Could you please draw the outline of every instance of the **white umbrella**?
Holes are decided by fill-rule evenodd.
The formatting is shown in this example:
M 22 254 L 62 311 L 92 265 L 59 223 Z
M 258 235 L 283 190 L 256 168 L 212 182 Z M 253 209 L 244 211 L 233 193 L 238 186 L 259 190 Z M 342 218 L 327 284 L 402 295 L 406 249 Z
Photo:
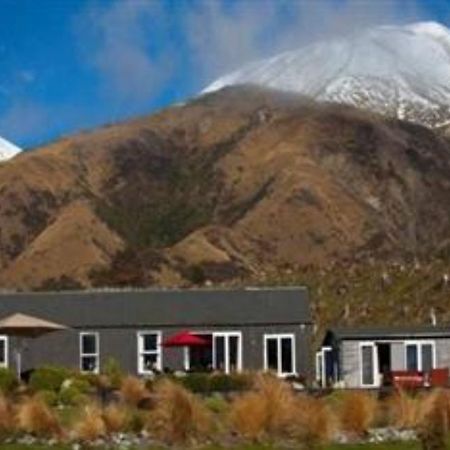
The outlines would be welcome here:
M 28 315 L 17 313 L 0 320 L 0 334 L 10 335 L 19 338 L 18 344 L 16 350 L 16 365 L 18 378 L 20 381 L 21 369 L 22 338 L 35 338 L 52 332 L 69 329 L 64 325 L 63 325 Z

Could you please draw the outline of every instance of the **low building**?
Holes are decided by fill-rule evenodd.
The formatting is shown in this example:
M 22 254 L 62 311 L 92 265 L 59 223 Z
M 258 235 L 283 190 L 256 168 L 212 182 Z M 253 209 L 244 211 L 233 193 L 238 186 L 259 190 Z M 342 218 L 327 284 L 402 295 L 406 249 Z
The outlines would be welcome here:
M 45 364 L 57 364 L 86 371 L 99 372 L 109 357 L 117 360 L 125 371 L 139 375 L 146 375 L 153 371 L 207 369 L 228 372 L 246 370 L 272 370 L 281 376 L 294 375 L 308 375 L 310 371 L 310 338 L 312 326 L 307 288 L 300 287 L 286 288 L 257 288 L 237 290 L 147 290 L 0 294 L 0 319 L 15 313 L 26 314 L 66 325 L 71 328 L 34 339 L 27 339 L 22 355 L 22 369 L 26 371 Z M 205 341 L 205 346 L 188 349 L 163 346 L 164 341 L 183 330 Z M 14 367 L 14 348 L 17 343 L 14 337 L 0 336 L 0 365 Z
M 406 328 L 391 327 L 373 328 L 369 327 L 363 328 L 330 329 L 326 334 L 322 346 L 316 356 L 316 378 L 322 386 L 336 384 L 351 388 L 376 388 L 382 384 L 383 378 L 395 373 L 428 374 L 435 369 L 448 369 L 450 365 L 450 326 L 414 326 Z

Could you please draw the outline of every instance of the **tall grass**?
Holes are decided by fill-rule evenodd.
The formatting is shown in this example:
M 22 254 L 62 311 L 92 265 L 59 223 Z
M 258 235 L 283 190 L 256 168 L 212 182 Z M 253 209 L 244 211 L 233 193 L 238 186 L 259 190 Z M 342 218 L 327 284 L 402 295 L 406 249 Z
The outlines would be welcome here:
M 133 376 L 128 376 L 122 379 L 120 388 L 120 392 L 123 400 L 127 403 L 134 406 L 138 406 L 144 399 L 148 398 L 149 393 L 145 386 L 144 382 L 138 378 Z
M 130 412 L 124 405 L 112 404 L 105 407 L 102 415 L 105 426 L 108 432 L 122 432 L 126 430 L 130 421 Z
M 294 394 L 288 384 L 270 375 L 257 375 L 255 382 L 254 390 L 243 394 L 232 403 L 230 410 L 230 422 L 232 429 L 242 437 L 249 440 L 256 441 L 261 441 L 269 437 L 283 436 L 288 434 L 292 426 L 292 420 L 295 416 L 296 407 Z
M 154 393 L 156 398 L 156 403 L 154 408 L 150 413 L 148 418 L 147 427 L 157 438 L 167 443 L 174 444 L 186 444 L 192 441 L 202 441 L 207 440 L 210 436 L 212 428 L 212 415 L 208 409 L 199 398 L 180 385 L 169 380 L 162 380 L 155 385 Z
M 3 434 L 13 431 L 14 427 L 14 423 L 13 410 L 12 406 L 10 402 L 4 395 L 0 393 L 0 433 Z
M 377 400 L 373 394 L 365 391 L 351 391 L 342 393 L 337 409 L 339 423 L 342 430 L 349 435 L 357 437 L 363 436 L 373 424 L 376 418 L 377 408 L 378 404 Z
M 44 400 L 37 395 L 25 399 L 18 407 L 16 417 L 16 421 L 18 429 L 36 435 L 43 436 L 60 435 L 62 430 L 59 423 L 57 416 L 53 410 L 46 404 Z
M 101 410 L 97 405 L 89 404 L 84 407 L 81 415 L 75 423 L 73 429 L 75 438 L 84 442 L 89 442 L 99 438 L 105 436 L 107 431 L 106 425 Z

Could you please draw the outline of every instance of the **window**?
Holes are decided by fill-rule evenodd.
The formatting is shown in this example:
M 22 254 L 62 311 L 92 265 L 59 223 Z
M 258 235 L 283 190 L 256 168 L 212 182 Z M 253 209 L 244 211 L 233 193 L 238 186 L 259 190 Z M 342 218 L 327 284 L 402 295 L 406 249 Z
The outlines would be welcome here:
M 275 372 L 280 376 L 290 375 L 295 373 L 295 344 L 294 335 L 288 334 L 284 335 L 264 335 L 264 370 L 271 370 Z
M 90 372 L 99 373 L 99 334 L 96 332 L 81 332 L 80 335 L 80 370 L 83 372 Z
M 222 332 L 218 333 L 213 333 L 213 366 L 216 370 L 220 370 L 226 373 L 228 373 L 241 370 L 241 334 L 238 332 Z
M 316 380 L 322 388 L 327 386 L 336 380 L 335 365 L 333 351 L 331 347 L 322 347 L 321 350 L 316 353 Z
M 162 367 L 161 354 L 161 331 L 153 332 L 155 331 L 147 332 L 138 332 L 138 373 L 143 374 L 152 373 L 154 370 L 161 371 Z
M 435 366 L 435 345 L 434 341 L 410 341 L 405 343 L 406 363 L 406 369 L 410 371 L 421 371 L 428 372 L 432 370 Z
M 185 366 L 186 370 L 209 370 L 214 369 L 229 373 L 242 370 L 242 341 L 241 332 L 231 331 L 222 332 L 198 332 L 192 333 L 205 340 L 209 344 L 204 346 L 195 348 L 190 348 L 187 352 Z
M 375 359 L 375 345 L 371 343 L 367 344 L 360 344 L 361 364 L 361 386 L 373 386 L 376 384 L 375 373 L 375 366 L 376 368 Z
M 7 336 L 0 336 L 0 367 L 4 368 L 8 367 L 8 340 Z

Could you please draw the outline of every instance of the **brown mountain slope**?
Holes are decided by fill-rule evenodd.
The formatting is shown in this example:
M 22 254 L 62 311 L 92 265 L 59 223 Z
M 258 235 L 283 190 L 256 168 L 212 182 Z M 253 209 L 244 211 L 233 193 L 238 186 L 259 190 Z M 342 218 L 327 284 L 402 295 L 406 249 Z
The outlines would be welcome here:
M 208 280 L 220 282 L 254 277 L 281 267 L 328 267 L 334 264 L 404 259 L 413 257 L 432 258 L 450 241 L 450 142 L 443 136 L 415 125 L 385 119 L 347 107 L 313 104 L 301 98 L 246 86 L 226 89 L 148 117 L 74 136 L 21 156 L 0 167 L 0 283 L 6 287 L 36 288 L 61 279 L 61 288 L 68 281 L 83 285 L 186 284 Z M 60 265 L 62 253 L 75 253 L 79 251 L 71 264 Z M 40 256 L 46 264 L 37 266 Z

